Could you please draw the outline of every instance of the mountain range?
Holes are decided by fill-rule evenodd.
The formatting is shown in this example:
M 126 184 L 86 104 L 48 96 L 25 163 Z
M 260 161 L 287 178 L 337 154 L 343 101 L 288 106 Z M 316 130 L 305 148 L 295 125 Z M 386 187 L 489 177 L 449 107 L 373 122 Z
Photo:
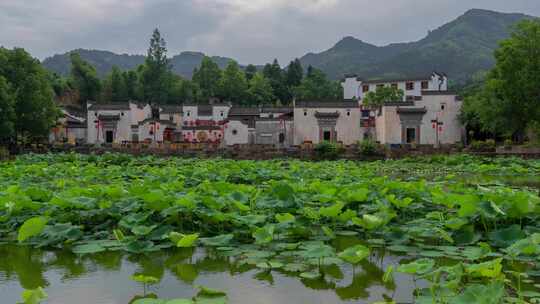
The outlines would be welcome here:
M 518 21 L 536 17 L 515 13 L 505 13 L 476 9 L 472 9 L 450 22 L 428 33 L 426 37 L 418 41 L 405 43 L 395 43 L 384 46 L 377 46 L 349 36 L 342 39 L 328 50 L 318 53 L 309 53 L 299 59 L 304 67 L 311 65 L 320 69 L 333 79 L 338 79 L 347 74 L 356 74 L 366 79 L 404 77 L 415 77 L 435 70 L 447 73 L 453 84 L 462 84 L 467 82 L 478 72 L 489 70 L 495 64 L 493 52 L 498 46 L 499 41 L 509 37 L 512 28 Z M 78 49 L 80 56 L 95 66 L 100 76 L 106 75 L 114 65 L 122 69 L 133 69 L 144 62 L 144 56 L 140 55 L 116 54 L 106 51 Z M 199 52 L 184 52 L 171 58 L 171 62 L 174 72 L 182 76 L 190 78 L 194 68 L 199 66 L 204 54 Z M 62 75 L 68 75 L 70 67 L 68 52 L 45 59 L 42 64 L 48 69 Z M 231 58 L 221 57 L 211 57 L 222 69 Z

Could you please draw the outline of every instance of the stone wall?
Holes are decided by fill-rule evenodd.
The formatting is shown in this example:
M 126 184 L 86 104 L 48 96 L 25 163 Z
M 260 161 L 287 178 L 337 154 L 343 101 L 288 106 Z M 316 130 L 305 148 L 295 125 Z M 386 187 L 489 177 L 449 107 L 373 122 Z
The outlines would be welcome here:
M 250 144 L 229 146 L 225 147 L 215 144 L 140 144 L 132 145 L 107 145 L 97 146 L 87 145 L 81 146 L 59 145 L 50 146 L 42 145 L 32 145 L 20 150 L 19 153 L 73 152 L 87 154 L 102 154 L 108 152 L 115 152 L 136 155 L 151 155 L 208 158 L 218 157 L 242 160 L 262 160 L 291 158 L 305 160 L 318 160 L 313 144 L 304 144 L 287 148 L 277 148 L 273 145 L 256 145 Z M 386 145 L 375 155 L 361 155 L 356 145 L 343 146 L 342 152 L 339 156 L 340 159 L 353 160 L 371 160 L 396 159 L 407 157 L 461 153 L 461 149 L 453 145 L 444 145 L 437 149 L 429 145 Z M 514 152 L 510 150 L 485 153 L 464 152 L 476 155 L 492 157 L 501 156 L 515 156 L 527 158 L 540 158 L 540 152 L 538 148 L 516 148 Z

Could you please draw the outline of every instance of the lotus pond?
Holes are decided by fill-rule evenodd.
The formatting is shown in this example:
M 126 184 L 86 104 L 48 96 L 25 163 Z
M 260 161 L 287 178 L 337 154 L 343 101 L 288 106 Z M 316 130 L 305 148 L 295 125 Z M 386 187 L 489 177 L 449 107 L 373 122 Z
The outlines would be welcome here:
M 509 158 L 477 158 L 465 155 L 370 162 L 335 161 L 331 162 L 305 162 L 293 160 L 259 161 L 207 160 L 174 158 L 136 157 L 118 154 L 92 155 L 59 154 L 55 155 L 28 155 L 0 164 L 0 303 L 158 304 L 206 303 L 540 303 L 540 161 Z

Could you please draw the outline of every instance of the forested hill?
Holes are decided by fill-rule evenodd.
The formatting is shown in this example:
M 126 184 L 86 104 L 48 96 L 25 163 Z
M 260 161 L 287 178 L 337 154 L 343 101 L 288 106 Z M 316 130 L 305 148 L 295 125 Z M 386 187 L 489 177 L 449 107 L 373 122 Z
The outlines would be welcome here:
M 512 26 L 517 22 L 526 18 L 534 18 L 523 14 L 509 14 L 477 9 L 473 9 L 454 20 L 432 31 L 424 38 L 415 42 L 397 43 L 379 47 L 351 37 L 344 38 L 331 48 L 321 53 L 310 53 L 300 58 L 304 68 L 310 65 L 320 69 L 331 78 L 338 79 L 347 74 L 353 73 L 369 78 L 415 76 L 436 70 L 446 72 L 454 83 L 466 83 L 476 72 L 489 70 L 494 64 L 493 52 L 499 41 L 508 37 Z M 108 51 L 88 50 L 77 50 L 82 58 L 95 66 L 100 77 L 106 75 L 115 65 L 124 70 L 133 69 L 144 62 L 144 55 L 119 55 Z M 204 54 L 197 52 L 184 52 L 171 58 L 174 73 L 190 78 L 194 68 L 199 66 Z M 46 58 L 42 64 L 48 69 L 65 76 L 70 71 L 69 53 Z M 224 57 L 211 57 L 222 68 L 232 59 Z
M 99 77 L 103 77 L 109 73 L 115 65 L 122 70 L 131 70 L 144 63 L 145 56 L 141 55 L 116 54 L 108 51 L 79 49 L 72 51 L 79 53 L 82 59 L 92 64 L 96 69 Z M 180 54 L 176 55 L 171 58 L 171 63 L 174 73 L 191 79 L 193 69 L 199 66 L 205 54 L 198 52 L 183 52 Z M 62 54 L 53 56 L 45 59 L 42 64 L 49 70 L 66 77 L 70 72 L 71 66 L 69 52 Z M 224 68 L 231 59 L 224 57 L 216 57 L 210 57 L 220 68 Z
M 310 53 L 301 58 L 303 66 L 311 65 L 321 69 L 331 78 L 340 78 L 345 74 L 354 73 L 367 78 L 399 77 L 403 76 L 418 75 L 437 70 L 446 72 L 452 80 L 458 83 L 462 83 L 470 79 L 476 72 L 490 69 L 494 64 L 493 52 L 497 47 L 499 41 L 508 37 L 512 27 L 518 21 L 532 17 L 522 14 L 509 14 L 477 9 L 473 9 L 454 20 L 432 31 L 424 38 L 416 42 L 392 44 L 380 47 L 367 43 L 352 37 L 346 37 L 331 48 L 318 54 Z

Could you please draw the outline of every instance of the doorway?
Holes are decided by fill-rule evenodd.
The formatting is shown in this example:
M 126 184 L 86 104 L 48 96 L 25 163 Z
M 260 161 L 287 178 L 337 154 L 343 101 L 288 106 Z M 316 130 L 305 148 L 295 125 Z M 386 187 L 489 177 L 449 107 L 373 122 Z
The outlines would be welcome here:
M 416 138 L 416 128 L 407 128 L 406 131 L 406 141 L 408 144 L 417 143 Z
M 326 141 L 331 141 L 331 131 L 324 131 L 323 134 L 323 140 Z
M 109 130 L 107 130 L 105 134 L 106 143 L 112 143 L 113 141 L 113 131 Z

